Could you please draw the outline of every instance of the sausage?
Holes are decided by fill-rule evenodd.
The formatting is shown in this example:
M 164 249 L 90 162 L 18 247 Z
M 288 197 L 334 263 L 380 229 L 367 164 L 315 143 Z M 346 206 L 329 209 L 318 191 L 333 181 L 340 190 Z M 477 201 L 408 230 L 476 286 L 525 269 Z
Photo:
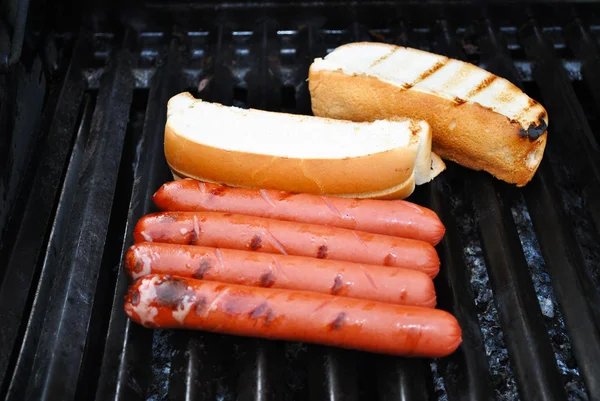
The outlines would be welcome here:
M 125 266 L 127 274 L 134 279 L 150 274 L 163 274 L 243 285 L 309 291 L 407 305 L 434 307 L 436 303 L 436 296 L 433 281 L 426 274 L 416 270 L 369 265 L 363 265 L 355 263 L 311 258 L 207 247 L 143 242 L 130 247 L 125 258 Z
M 429 209 L 404 200 L 353 199 L 321 196 L 310 194 L 296 194 L 274 190 L 237 188 L 201 182 L 189 178 L 165 183 L 153 196 L 153 201 L 161 211 L 207 211 L 242 214 L 304 223 L 328 225 L 343 228 L 420 240 L 436 245 L 440 242 L 445 233 L 445 227 L 435 212 Z
M 460 326 L 454 317 L 444 310 L 392 304 L 311 292 L 245 286 L 163 275 L 149 275 L 139 279 L 131 285 L 125 297 L 125 311 L 133 321 L 150 328 L 180 328 L 270 339 L 306 342 L 392 355 L 429 357 L 441 357 L 453 353 L 462 342 Z
M 162 212 L 144 216 L 138 222 L 134 231 L 134 239 L 136 243 L 147 241 L 206 246 L 299 256 L 304 256 L 369 264 L 400 267 L 421 270 L 433 278 L 439 271 L 439 258 L 435 249 L 431 244 L 421 241 L 356 231 L 327 226 L 290 222 L 250 216 L 208 212 Z

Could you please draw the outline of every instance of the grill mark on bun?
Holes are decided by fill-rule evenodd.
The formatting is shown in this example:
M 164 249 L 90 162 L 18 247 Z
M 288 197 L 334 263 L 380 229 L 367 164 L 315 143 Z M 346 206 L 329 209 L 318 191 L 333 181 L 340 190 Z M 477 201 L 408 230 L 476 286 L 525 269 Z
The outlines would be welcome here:
M 382 56 L 374 61 L 373 62 L 369 67 L 369 68 L 373 68 L 375 66 L 379 64 L 388 58 L 395 53 L 399 49 L 393 49 L 392 51 Z
M 474 88 L 464 97 L 468 99 L 470 98 L 484 89 L 491 85 L 491 83 L 497 79 L 498 77 L 494 75 L 492 75 L 484 79 Z
M 418 83 L 422 81 L 428 77 L 432 75 L 448 63 L 449 59 L 447 57 L 443 57 L 443 59 L 435 63 L 433 66 L 426 70 L 422 73 L 411 83 L 407 83 L 402 85 L 405 89 L 409 89 Z

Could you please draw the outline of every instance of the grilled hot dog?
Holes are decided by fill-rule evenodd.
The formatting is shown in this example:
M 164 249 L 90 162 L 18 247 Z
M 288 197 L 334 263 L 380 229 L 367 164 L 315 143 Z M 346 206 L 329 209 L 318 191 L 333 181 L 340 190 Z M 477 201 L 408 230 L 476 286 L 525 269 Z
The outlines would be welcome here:
M 127 253 L 125 266 L 129 276 L 134 279 L 150 274 L 163 274 L 243 285 L 309 291 L 407 305 L 434 307 L 436 302 L 435 290 L 431 278 L 420 271 L 329 260 L 206 247 L 143 242 L 132 246 Z
M 436 245 L 442 238 L 446 229 L 437 215 L 431 210 L 406 201 L 398 200 L 389 201 L 366 199 L 352 199 L 321 196 L 310 194 L 296 194 L 275 190 L 235 188 L 202 182 L 190 179 L 184 179 L 166 183 L 155 193 L 153 200 L 159 209 L 167 211 L 206 211 L 242 214 L 305 223 L 326 225 L 374 233 L 421 240 Z
M 373 352 L 407 356 L 442 357 L 454 352 L 461 343 L 461 330 L 455 318 L 447 312 L 435 309 L 398 305 L 310 292 L 243 286 L 163 275 L 150 275 L 140 279 L 131 286 L 125 298 L 125 311 L 132 320 L 147 327 L 168 328 L 182 328 L 272 339 L 315 343 Z
M 435 249 L 431 244 L 422 241 L 368 233 L 326 226 L 290 222 L 251 216 L 206 212 L 163 212 L 144 216 L 139 220 L 135 228 L 134 237 L 135 242 L 160 242 L 195 245 L 312 257 L 378 265 L 401 267 L 423 271 L 431 277 L 435 277 L 439 271 L 439 258 Z

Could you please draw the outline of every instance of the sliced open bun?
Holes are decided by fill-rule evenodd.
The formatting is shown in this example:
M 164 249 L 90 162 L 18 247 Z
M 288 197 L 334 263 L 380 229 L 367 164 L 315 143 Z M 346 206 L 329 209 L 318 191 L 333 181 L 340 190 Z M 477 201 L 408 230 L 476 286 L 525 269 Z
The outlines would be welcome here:
M 419 50 L 380 43 L 360 42 L 340 46 L 324 58 L 315 59 L 310 68 L 309 81 L 313 113 L 318 116 L 355 121 L 371 121 L 401 116 L 425 120 L 431 125 L 433 132 L 433 150 L 443 158 L 452 160 L 471 169 L 484 170 L 502 180 L 522 186 L 530 181 L 541 162 L 546 144 L 548 117 L 545 109 L 510 82 L 471 64 Z
M 189 93 L 180 93 L 169 100 L 164 141 L 165 157 L 175 177 L 188 178 L 240 187 L 277 189 L 286 191 L 350 197 L 389 198 L 405 198 L 413 192 L 415 185 L 429 181 L 446 168 L 442 161 L 431 152 L 431 130 L 427 122 L 404 118 L 364 123 L 229 107 L 196 99 Z

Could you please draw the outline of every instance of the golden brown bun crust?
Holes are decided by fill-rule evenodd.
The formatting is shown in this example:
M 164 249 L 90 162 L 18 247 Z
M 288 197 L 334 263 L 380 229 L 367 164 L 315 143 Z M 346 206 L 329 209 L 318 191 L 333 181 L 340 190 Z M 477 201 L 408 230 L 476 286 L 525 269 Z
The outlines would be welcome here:
M 414 191 L 414 162 L 417 150 L 417 136 L 408 146 L 366 156 L 346 159 L 298 159 L 223 150 L 192 141 L 174 131 L 167 122 L 165 129 L 164 148 L 166 158 L 173 173 L 179 176 L 238 187 L 276 189 L 284 191 L 310 193 L 351 197 L 365 197 L 399 199 L 408 197 Z
M 534 141 L 524 138 L 520 135 L 521 125 L 498 113 L 475 103 L 465 103 L 459 104 L 444 98 L 422 92 L 402 89 L 373 77 L 362 75 L 351 76 L 340 71 L 311 70 L 309 74 L 309 88 L 311 95 L 313 113 L 318 116 L 355 121 L 370 121 L 401 116 L 423 119 L 431 125 L 433 134 L 433 151 L 443 158 L 451 160 L 471 169 L 487 171 L 499 179 L 522 186 L 531 180 L 539 165 L 527 166 L 526 161 L 535 154 L 537 159 L 541 159 L 546 143 L 547 131 Z

